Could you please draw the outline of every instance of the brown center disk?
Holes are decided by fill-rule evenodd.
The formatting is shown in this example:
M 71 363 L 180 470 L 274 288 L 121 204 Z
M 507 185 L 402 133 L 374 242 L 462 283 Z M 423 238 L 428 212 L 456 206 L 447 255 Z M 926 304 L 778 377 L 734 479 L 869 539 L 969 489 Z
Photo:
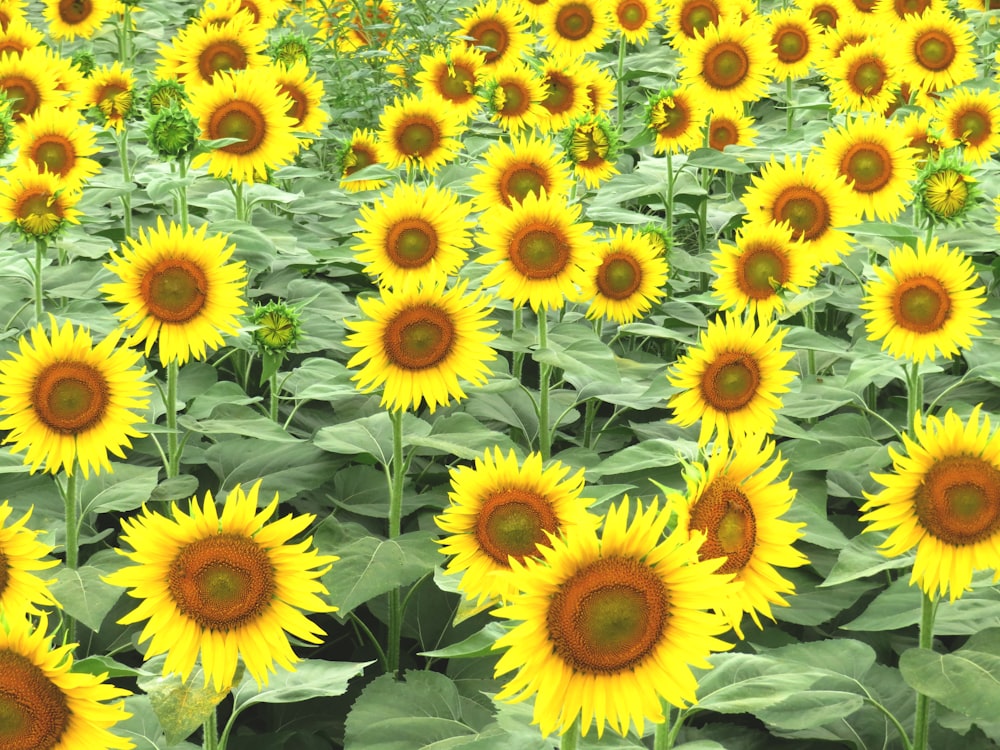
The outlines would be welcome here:
M 59 744 L 70 722 L 70 712 L 64 692 L 48 678 L 43 671 L 26 657 L 8 650 L 0 651 L 0 750 L 50 750 Z
M 948 544 L 955 546 L 970 545 L 996 535 L 1000 532 L 1000 471 L 982 459 L 970 456 L 950 456 L 936 460 L 916 492 L 914 499 L 915 510 L 921 524 L 930 534 Z
M 267 123 L 261 111 L 251 103 L 237 100 L 226 103 L 213 112 L 209 120 L 208 131 L 210 140 L 226 138 L 238 138 L 242 141 L 221 147 L 221 150 L 232 154 L 243 155 L 255 152 L 264 141 L 267 131 Z
M 204 272 L 197 264 L 185 258 L 167 258 L 160 261 L 146 272 L 141 279 L 140 292 L 146 307 L 151 315 L 161 321 L 169 323 L 185 323 L 195 318 L 202 310 L 207 300 L 208 282 Z
M 383 344 L 388 358 L 392 364 L 406 370 L 421 370 L 434 367 L 448 356 L 455 344 L 455 331 L 453 321 L 445 311 L 429 305 L 421 305 L 403 310 L 387 324 L 383 338 Z
M 723 475 L 710 482 L 691 509 L 689 526 L 690 530 L 697 530 L 706 533 L 706 538 L 699 551 L 700 559 L 705 560 L 726 557 L 726 562 L 717 572 L 725 574 L 736 573 L 743 569 L 753 555 L 756 542 L 756 521 L 752 506 L 739 485 Z
M 548 499 L 532 491 L 516 488 L 505 488 L 493 492 L 483 500 L 476 522 L 475 535 L 481 549 L 496 562 L 504 566 L 509 566 L 508 556 L 521 561 L 526 557 L 537 555 L 537 544 L 549 545 L 545 532 L 556 533 L 559 527 L 558 520 Z
M 700 389 L 703 400 L 715 410 L 728 413 L 742 409 L 754 398 L 758 391 L 761 375 L 758 363 L 751 355 L 741 352 L 726 352 L 720 354 L 709 364 L 701 378 Z
M 949 319 L 952 305 L 950 296 L 939 280 L 931 276 L 921 276 L 905 280 L 899 284 L 893 293 L 892 310 L 894 319 L 898 325 L 912 331 L 925 334 L 939 331 Z
M 530 225 L 519 229 L 511 239 L 509 253 L 510 262 L 521 276 L 534 280 L 553 278 L 558 275 L 565 269 L 570 257 L 570 247 L 558 229 L 545 225 Z
M 58 361 L 49 365 L 38 374 L 32 386 L 31 402 L 37 418 L 51 429 L 63 434 L 72 435 L 81 433 L 100 423 L 110 402 L 109 385 L 103 374 L 87 363 L 68 361 Z

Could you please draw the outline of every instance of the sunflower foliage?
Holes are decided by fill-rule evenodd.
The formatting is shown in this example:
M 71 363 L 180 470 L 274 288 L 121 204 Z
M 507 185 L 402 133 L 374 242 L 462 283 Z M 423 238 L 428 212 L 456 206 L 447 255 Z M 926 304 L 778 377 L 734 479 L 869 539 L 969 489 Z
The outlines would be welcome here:
M 0 703 L 0 745 L 20 748 L 349 750 L 631 748 L 987 750 L 1000 744 L 1000 59 L 1000 10 L 981 0 L 412 0 L 225 0 L 133 3 L 0 0 Z

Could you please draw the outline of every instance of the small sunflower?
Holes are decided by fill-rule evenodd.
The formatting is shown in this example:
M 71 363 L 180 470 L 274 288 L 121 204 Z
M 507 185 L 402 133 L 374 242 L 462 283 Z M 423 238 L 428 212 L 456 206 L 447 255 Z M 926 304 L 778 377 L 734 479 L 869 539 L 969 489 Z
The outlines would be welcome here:
M 274 28 L 277 24 L 279 15 L 286 5 L 285 0 L 214 0 L 203 7 L 196 18 L 196 22 L 203 26 L 225 23 L 241 12 L 249 15 L 252 22 L 266 30 Z
M 37 616 L 44 614 L 38 607 L 59 607 L 48 588 L 55 581 L 39 579 L 35 572 L 52 568 L 60 564 L 55 559 L 44 559 L 54 548 L 37 540 L 38 532 L 27 527 L 33 508 L 29 508 L 18 520 L 8 523 L 13 509 L 5 499 L 0 506 L 0 610 L 9 621 L 28 615 Z
M 291 105 L 284 113 L 294 121 L 292 129 L 299 133 L 318 136 L 331 116 L 320 106 L 324 96 L 324 85 L 309 69 L 305 63 L 301 61 L 290 66 L 279 64 L 271 68 L 280 93 L 290 98 Z M 301 138 L 300 145 L 306 149 L 313 141 Z
M 383 289 L 379 299 L 358 298 L 358 305 L 368 320 L 346 323 L 354 332 L 343 342 L 350 347 L 360 349 L 348 362 L 347 367 L 364 366 L 352 378 L 360 391 L 369 392 L 384 384 L 381 403 L 393 411 L 410 408 L 417 409 L 424 402 L 432 414 L 438 406 L 466 398 L 459 378 L 476 385 L 484 385 L 490 372 L 486 363 L 496 358 L 496 353 L 488 344 L 500 334 L 490 330 L 496 321 L 485 319 L 493 309 L 487 306 L 490 300 L 477 293 L 465 294 L 467 282 L 463 281 L 446 291 L 443 278 L 426 286 L 412 285 L 400 290 Z
M 104 265 L 120 280 L 103 286 L 102 291 L 110 301 L 125 305 L 115 313 L 128 328 L 136 329 L 126 341 L 129 346 L 144 342 L 145 355 L 149 355 L 157 342 L 160 361 L 165 364 L 174 361 L 183 364 L 190 358 L 205 359 L 207 349 L 216 349 L 223 345 L 222 333 L 233 335 L 240 329 L 238 317 L 246 306 L 242 294 L 246 281 L 243 261 L 229 262 L 235 248 L 222 233 L 207 238 L 207 223 L 198 230 L 183 231 L 172 221 L 168 230 L 159 216 L 156 229 L 139 230 L 137 239 L 128 237 L 120 256 L 111 251 L 111 262 Z
M 901 72 L 904 78 L 916 88 L 937 91 L 948 89 L 975 77 L 975 52 L 973 44 L 975 38 L 969 24 L 954 17 L 945 6 L 937 12 L 928 11 L 919 16 L 911 15 L 899 24 L 896 31 L 896 40 L 902 61 Z
M 543 192 L 551 198 L 567 197 L 574 184 L 563 161 L 557 155 L 557 149 L 553 141 L 544 137 L 537 137 L 533 131 L 526 136 L 518 135 L 512 136 L 509 144 L 501 140 L 495 141 L 475 163 L 478 173 L 469 179 L 469 188 L 474 192 L 473 205 L 481 211 L 500 204 L 510 209 L 514 201 L 523 202 L 529 193 L 538 196 Z
M 974 91 L 961 87 L 950 91 L 946 97 L 941 100 L 935 113 L 935 120 L 942 125 L 942 147 L 947 148 L 961 144 L 964 160 L 977 164 L 987 162 L 1000 147 L 1000 92 L 984 89 Z
M 428 284 L 440 277 L 454 274 L 464 263 L 472 244 L 468 227 L 469 205 L 460 203 L 450 190 L 430 185 L 426 187 L 398 184 L 390 195 L 383 194 L 373 206 L 360 206 L 361 217 L 357 222 L 361 230 L 355 234 L 360 241 L 355 250 L 356 261 L 365 264 L 365 272 L 378 279 L 380 284 L 398 289 L 412 282 Z
M 926 215 L 934 222 L 942 224 L 960 224 L 978 200 L 980 194 L 976 186 L 977 182 L 971 175 L 965 166 L 947 157 L 927 163 L 924 167 L 916 187 L 917 203 Z
M 732 7 L 727 3 L 716 0 L 672 0 L 665 4 L 667 35 L 673 39 L 674 46 L 679 48 L 705 35 L 710 27 L 717 26 L 723 19 L 732 15 Z
M 38 46 L 44 41 L 44 35 L 22 18 L 18 17 L 12 20 L 0 33 L 0 54 L 7 53 L 15 55 L 19 55 L 28 50 Z
M 471 48 L 479 48 L 484 54 L 485 63 L 489 68 L 507 60 L 517 60 L 527 47 L 530 38 L 527 29 L 527 20 L 508 3 L 501 0 L 486 0 L 478 4 L 459 20 L 459 34 L 465 38 L 465 44 Z
M 618 173 L 616 165 L 621 145 L 618 133 L 612 126 L 607 116 L 602 114 L 589 114 L 573 121 L 563 134 L 563 147 L 567 157 L 572 164 L 575 175 L 582 180 L 589 189 L 596 189 L 611 176 Z
M 380 159 L 390 170 L 404 165 L 421 168 L 431 174 L 435 173 L 442 165 L 454 159 L 461 147 L 461 142 L 457 138 L 462 129 L 461 119 L 453 112 L 432 100 L 424 100 L 409 94 L 386 107 L 381 115 L 379 125 Z
M 626 42 L 638 45 L 643 45 L 648 41 L 650 33 L 659 21 L 662 13 L 661 4 L 652 0 L 616 0 L 612 9 L 613 24 L 619 31 Z
M 484 99 L 480 92 L 482 80 L 484 76 L 485 57 L 482 51 L 457 42 L 450 47 L 439 47 L 433 54 L 422 56 L 420 60 L 421 70 L 415 77 L 423 98 L 429 100 L 436 98 L 451 108 L 465 120 L 479 111 L 483 104 Z
M 758 100 L 766 93 L 772 76 L 774 57 L 763 26 L 754 22 L 743 23 L 736 17 L 722 19 L 718 25 L 707 25 L 703 33 L 680 49 L 682 70 L 680 84 L 687 86 L 717 107 L 731 107 Z
M 130 750 L 135 746 L 132 742 L 109 731 L 116 724 L 130 717 L 121 699 L 131 693 L 106 682 L 107 674 L 94 675 L 83 671 L 72 671 L 74 643 L 54 647 L 53 636 L 46 636 L 48 618 L 43 614 L 36 624 L 22 618 L 4 618 L 0 626 L 0 693 L 3 697 L 4 719 L 4 741 L 8 747 L 53 750 Z
M 599 737 L 607 724 L 624 736 L 633 724 L 642 735 L 645 720 L 664 722 L 664 702 L 683 708 L 696 701 L 697 681 L 690 666 L 706 669 L 710 652 L 728 650 L 732 646 L 717 637 L 730 629 L 722 617 L 707 611 L 731 595 L 729 577 L 714 573 L 720 561 L 697 561 L 698 539 L 684 541 L 682 531 L 663 537 L 671 512 L 660 509 L 655 498 L 645 509 L 639 504 L 630 523 L 628 497 L 608 511 L 602 532 L 578 526 L 561 538 L 551 538 L 551 547 L 539 547 L 542 559 L 513 560 L 511 566 L 521 592 L 511 603 L 494 611 L 495 616 L 519 622 L 493 646 L 505 650 L 494 669 L 497 676 L 515 672 L 496 698 L 517 701 L 534 696 L 534 719 L 544 735 L 567 731 L 579 717 L 584 736 L 594 723 Z
M 968 590 L 975 570 L 994 569 L 994 584 L 1000 580 L 1000 567 L 996 552 L 1000 539 L 1000 431 L 991 432 L 990 417 L 980 415 L 981 404 L 974 407 L 965 425 L 953 410 L 949 409 L 943 419 L 933 416 L 915 420 L 914 435 L 903 434 L 905 455 L 889 448 L 893 464 L 893 474 L 871 474 L 884 487 L 878 493 L 864 495 L 867 501 L 861 508 L 861 520 L 868 523 L 865 531 L 891 531 L 890 535 L 879 548 L 886 557 L 896 557 L 916 547 L 916 556 L 909 583 L 917 583 L 927 596 L 948 595 L 952 602 Z
M 758 435 L 736 451 L 727 444 L 715 447 L 704 464 L 694 464 L 686 475 L 687 495 L 676 497 L 672 505 L 677 513 L 676 526 L 701 541 L 698 554 L 701 560 L 726 559 L 718 573 L 732 574 L 741 587 L 732 587 L 732 595 L 716 607 L 726 618 L 739 636 L 744 637 L 740 625 L 744 613 L 749 614 L 758 628 L 762 628 L 758 613 L 774 620 L 771 605 L 788 606 L 785 595 L 794 594 L 794 584 L 782 577 L 776 568 L 796 568 L 808 563 L 807 558 L 792 546 L 801 536 L 802 523 L 792 523 L 781 518 L 789 510 L 796 494 L 788 479 L 777 480 L 786 463 L 779 454 L 769 465 L 776 444 Z
M 693 347 L 676 364 L 668 377 L 669 382 L 682 390 L 670 398 L 668 405 L 675 411 L 671 421 L 687 427 L 701 420 L 698 445 L 706 445 L 716 431 L 720 442 L 726 442 L 730 437 L 736 445 L 754 433 L 769 433 L 776 422 L 776 410 L 782 406 L 778 394 L 789 391 L 787 385 L 794 377 L 794 372 L 784 369 L 795 353 L 781 348 L 786 329 L 778 329 L 775 320 L 763 321 L 755 325 L 752 319 L 741 320 L 730 312 L 726 312 L 724 320 L 709 321 L 707 331 L 702 332 L 699 346 Z
M 612 28 L 612 22 L 610 9 L 604 0 L 549 0 L 540 13 L 538 20 L 540 31 L 539 35 L 543 45 L 556 56 L 562 55 L 568 58 L 579 58 L 588 53 L 597 51 L 605 43 Z
M 124 459 L 123 447 L 131 447 L 130 438 L 145 436 L 134 427 L 144 422 L 142 414 L 148 406 L 147 394 L 150 387 L 144 381 L 145 370 L 134 368 L 141 354 L 126 347 L 116 348 L 121 332 L 114 331 L 94 347 L 90 334 L 82 327 L 75 332 L 68 320 L 61 330 L 50 315 L 52 333 L 47 337 L 41 324 L 31 330 L 31 342 L 23 335 L 13 359 L 0 361 L 0 416 L 0 430 L 10 430 L 3 442 L 13 442 L 12 453 L 26 449 L 25 463 L 30 464 L 32 473 L 44 464 L 44 469 L 53 474 L 62 469 L 71 475 L 77 462 L 85 478 L 90 472 L 111 471 L 108 452 Z
M 578 59 L 557 56 L 547 58 L 541 62 L 540 73 L 543 83 L 544 97 L 540 103 L 547 112 L 547 116 L 540 127 L 548 131 L 561 131 L 573 120 L 588 113 L 591 107 L 581 63 Z
M 43 0 L 43 16 L 48 25 L 48 32 L 51 38 L 58 41 L 71 41 L 77 38 L 90 39 L 97 33 L 113 11 L 113 3 L 109 0 Z
M 882 23 L 895 24 L 913 15 L 922 15 L 926 12 L 936 12 L 947 6 L 946 0 L 877 0 L 873 12 L 876 18 Z
M 68 189 L 54 173 L 40 171 L 34 162 L 28 161 L 8 170 L 0 182 L 0 221 L 13 223 L 18 232 L 29 239 L 42 239 L 55 236 L 69 224 L 78 224 L 80 212 L 74 208 L 81 196 L 80 189 Z
M 787 8 L 782 10 L 775 10 L 766 16 L 770 38 L 770 44 L 775 54 L 774 67 L 774 76 L 776 80 L 797 79 L 806 77 L 822 51 L 821 28 L 805 11 Z
M 578 299 L 577 287 L 582 283 L 582 265 L 594 250 L 594 240 L 586 234 L 592 225 L 579 220 L 581 207 L 579 203 L 569 205 L 564 198 L 528 193 L 523 202 L 514 202 L 511 208 L 497 206 L 485 212 L 481 219 L 482 233 L 475 238 L 487 251 L 476 260 L 481 263 L 494 265 L 482 282 L 483 287 L 499 285 L 499 295 L 519 306 L 529 304 L 534 311 L 562 308 L 568 300 Z
M 133 563 L 103 578 L 107 583 L 129 589 L 128 594 L 141 602 L 118 622 L 126 625 L 147 621 L 138 640 L 149 643 L 144 657 L 166 654 L 163 673 L 178 673 L 186 682 L 200 655 L 206 687 L 210 682 L 218 693 L 231 688 L 240 658 L 258 685 L 266 684 L 277 664 L 291 671 L 298 658 L 292 650 L 288 635 L 317 645 L 325 633 L 305 616 L 304 612 L 335 612 L 320 596 L 328 593 L 319 579 L 338 558 L 319 554 L 310 548 L 311 538 L 291 545 L 289 541 L 315 521 L 311 513 L 271 520 L 278 507 L 278 494 L 258 513 L 259 480 L 246 492 L 237 484 L 228 494 L 220 514 L 210 492 L 201 504 L 193 497 L 186 513 L 173 504 L 170 518 L 144 508 L 141 515 L 123 520 L 121 540 L 133 551 L 118 550 Z
M 387 181 L 383 179 L 354 178 L 353 175 L 366 167 L 379 164 L 379 147 L 376 135 L 373 131 L 366 129 L 355 129 L 350 139 L 341 150 L 339 160 L 341 174 L 339 184 L 342 189 L 351 192 L 382 189 Z
M 494 68 L 491 78 L 485 83 L 485 95 L 490 119 L 506 132 L 514 134 L 542 123 L 547 119 L 547 110 L 542 107 L 541 103 L 545 96 L 544 82 L 541 77 L 521 62 L 510 61 L 498 65 Z
M 914 157 L 914 163 L 918 168 L 922 168 L 930 161 L 934 161 L 940 156 L 942 147 L 940 135 L 934 126 L 932 115 L 926 112 L 914 112 L 907 115 L 903 120 L 901 124 L 902 131 L 907 139 L 908 145 L 917 150 L 918 154 Z
M 111 66 L 102 66 L 93 71 L 83 85 L 81 100 L 83 106 L 91 106 L 97 109 L 105 126 L 112 127 L 119 133 L 124 129 L 126 119 L 133 113 L 136 81 L 133 71 L 122 67 L 121 62 L 116 60 Z
M 0 54 L 0 93 L 8 102 L 16 121 L 35 112 L 42 107 L 52 106 L 59 107 L 63 105 L 65 96 L 57 87 L 58 80 L 54 66 L 45 47 L 39 46 L 19 54 L 7 52 Z
M 249 68 L 265 66 L 270 62 L 264 52 L 266 48 L 266 30 L 253 23 L 249 14 L 239 13 L 231 19 L 223 23 L 204 26 L 192 23 L 182 29 L 170 44 L 160 44 L 161 63 L 157 69 L 157 78 L 179 78 L 183 83 L 194 86 L 212 83 L 218 73 L 235 72 Z
M 700 147 L 704 141 L 703 127 L 708 116 L 709 105 L 699 93 L 688 87 L 662 92 L 649 103 L 646 116 L 647 127 L 655 134 L 654 154 L 667 153 L 685 153 Z
M 707 126 L 706 141 L 709 147 L 723 152 L 726 147 L 733 145 L 742 146 L 752 146 L 758 134 L 757 130 L 752 127 L 755 122 L 754 118 L 748 115 L 744 115 L 742 107 L 738 108 L 726 108 L 711 111 Z
M 451 469 L 450 505 L 435 518 L 435 524 L 450 536 L 439 540 L 441 553 L 452 556 L 445 569 L 446 574 L 463 573 L 458 589 L 481 605 L 492 600 L 511 601 L 518 593 L 517 581 L 510 577 L 511 559 L 521 562 L 528 557 L 538 557 L 538 545 L 548 546 L 550 536 L 560 537 L 577 524 L 595 530 L 601 520 L 586 510 L 587 499 L 581 497 L 584 490 L 584 473 L 582 469 L 569 476 L 571 469 L 557 461 L 544 468 L 540 453 L 530 453 L 520 465 L 512 449 L 506 459 L 498 447 L 492 452 L 488 449 L 482 458 L 476 458 L 474 467 L 462 466 Z
M 586 318 L 604 317 L 625 324 L 641 317 L 666 295 L 664 289 L 667 280 L 668 264 L 660 249 L 648 235 L 618 226 L 605 240 L 596 245 L 596 253 L 585 263 L 582 278 L 581 298 L 589 303 Z
M 879 266 L 873 267 L 878 279 L 867 284 L 865 297 L 861 305 L 869 340 L 882 340 L 882 350 L 887 349 L 892 356 L 920 362 L 927 358 L 934 360 L 938 351 L 947 359 L 972 345 L 971 336 L 982 334 L 977 328 L 991 315 L 980 309 L 985 299 L 985 289 L 981 286 L 973 288 L 978 278 L 970 258 L 956 248 L 950 250 L 947 245 L 939 245 L 935 237 L 928 246 L 920 239 L 915 249 L 909 246 L 898 247 L 890 251 L 887 270 Z
M 24 117 L 17 129 L 13 145 L 18 151 L 17 164 L 33 162 L 40 172 L 48 172 L 58 177 L 65 188 L 72 190 L 80 189 L 88 178 L 100 171 L 101 165 L 89 156 L 99 151 L 91 128 L 79 121 L 76 113 L 48 107 L 37 110 L 33 115 Z
M 614 78 L 607 70 L 601 69 L 594 61 L 585 61 L 578 64 L 581 84 L 586 91 L 590 104 L 589 114 L 600 115 L 606 115 L 615 105 L 616 83 Z
M 830 93 L 830 102 L 841 112 L 856 112 L 867 111 L 883 114 L 888 110 L 899 90 L 901 81 L 898 66 L 891 47 L 882 39 L 869 39 L 858 44 L 846 47 L 840 55 L 829 60 L 822 67 Z

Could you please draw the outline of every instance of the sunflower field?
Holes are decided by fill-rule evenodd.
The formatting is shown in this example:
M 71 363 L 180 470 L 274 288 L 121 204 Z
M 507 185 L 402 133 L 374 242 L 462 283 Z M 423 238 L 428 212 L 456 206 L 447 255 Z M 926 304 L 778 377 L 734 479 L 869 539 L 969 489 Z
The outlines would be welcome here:
M 0 684 L 0 750 L 669 750 L 992 750 L 1000 739 L 1000 2 L 974 0 L 0 0 Z

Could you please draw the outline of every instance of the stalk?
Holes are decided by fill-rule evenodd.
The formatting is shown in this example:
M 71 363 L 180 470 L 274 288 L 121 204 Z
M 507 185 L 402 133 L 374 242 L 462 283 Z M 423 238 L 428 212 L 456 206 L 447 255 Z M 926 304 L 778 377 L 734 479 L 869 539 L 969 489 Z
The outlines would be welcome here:
M 914 430 L 918 413 L 921 409 L 923 401 L 923 378 L 919 371 L 919 363 L 915 361 L 906 370 L 907 398 L 907 429 L 912 437 Z
M 180 455 L 177 426 L 177 386 L 179 374 L 179 367 L 176 359 L 167 364 L 167 390 L 165 406 L 168 432 L 167 438 L 168 442 L 168 460 L 166 468 L 166 475 L 168 479 L 177 476 L 179 472 Z
M 218 733 L 216 710 L 214 706 L 203 724 L 203 750 L 221 750 Z
M 401 534 L 401 526 L 403 484 L 405 469 L 403 462 L 402 425 L 404 410 L 398 409 L 390 412 L 393 437 L 392 457 L 390 467 L 389 539 L 395 539 Z M 400 646 L 402 622 L 402 611 L 399 588 L 398 587 L 389 592 L 389 613 L 387 655 L 387 673 L 398 676 L 400 660 Z
M 41 322 L 43 314 L 43 286 L 42 277 L 43 263 L 46 253 L 47 244 L 45 239 L 40 237 L 36 237 L 35 242 L 35 261 L 32 269 L 32 273 L 34 281 L 34 299 L 35 321 L 36 324 Z
M 123 209 L 123 222 L 124 234 L 126 238 L 130 237 L 132 232 L 132 218 L 131 197 L 132 177 L 128 157 L 128 131 L 125 127 L 115 138 L 118 148 L 123 180 L 127 188 L 120 198 Z
M 789 134 L 791 133 L 793 117 L 793 110 L 792 106 L 793 98 L 793 89 L 791 76 L 786 79 L 786 133 Z
M 77 488 L 77 475 L 73 470 L 77 466 L 71 465 L 66 477 L 65 487 L 63 489 L 65 524 L 65 562 L 67 569 L 76 570 L 79 564 L 79 506 Z M 65 615 L 66 635 L 66 642 L 76 642 L 76 621 L 71 615 Z
M 674 175 L 672 163 L 672 154 L 669 148 L 666 154 L 667 168 L 667 184 L 665 200 L 666 224 L 667 231 L 671 238 L 673 237 L 673 202 L 674 180 Z
M 930 700 L 928 696 L 917 692 L 913 750 L 928 750 L 930 707 Z M 922 598 L 921 615 L 919 634 L 919 648 L 931 650 L 933 643 L 933 629 L 937 606 L 937 598 L 924 594 Z
M 623 79 L 625 58 L 627 43 L 624 37 L 624 32 L 621 32 L 619 38 L 619 45 L 617 66 L 616 87 L 616 96 L 617 100 L 616 109 L 616 116 L 617 128 L 620 134 L 622 128 L 623 120 L 623 114 L 625 95 L 625 84 Z
M 577 750 L 579 744 L 580 734 L 580 718 L 579 714 L 574 720 L 572 724 L 560 737 L 560 750 Z
M 539 451 L 544 462 L 550 457 L 552 439 L 549 422 L 551 369 L 548 364 L 540 363 L 539 404 L 538 408 L 539 428 Z M 538 343 L 539 349 L 547 349 L 547 316 L 546 311 L 543 307 L 537 314 L 538 326 Z

